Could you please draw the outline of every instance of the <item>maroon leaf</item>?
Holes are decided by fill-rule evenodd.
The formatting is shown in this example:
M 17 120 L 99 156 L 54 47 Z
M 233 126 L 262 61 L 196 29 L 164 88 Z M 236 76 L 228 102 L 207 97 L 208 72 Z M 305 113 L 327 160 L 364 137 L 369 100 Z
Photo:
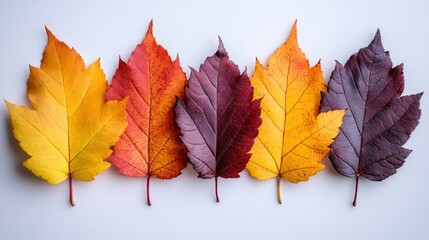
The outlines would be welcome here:
M 330 158 L 336 170 L 344 176 L 356 178 L 355 198 L 352 205 L 356 206 L 356 201 L 359 175 L 373 181 L 381 181 L 395 173 L 397 168 L 401 167 L 411 150 L 402 147 L 409 138 L 411 133 L 418 124 L 421 113 L 419 106 L 422 93 L 408 96 L 400 96 L 404 88 L 403 68 L 402 64 L 393 68 L 389 53 L 384 51 L 379 30 L 368 47 L 360 49 L 358 53 L 352 55 L 343 67 L 338 61 L 329 82 L 329 93 L 323 93 L 321 111 L 325 111 L 337 109 L 347 109 L 340 132 L 331 148 Z
M 181 133 L 181 139 L 188 149 L 188 157 L 193 167 L 198 173 L 200 178 L 215 178 L 215 186 L 216 198 L 219 203 L 217 188 L 217 177 L 238 178 L 240 173 L 245 167 L 250 157 L 249 151 L 258 133 L 258 128 L 261 124 L 260 113 L 260 100 L 253 100 L 253 90 L 246 72 L 240 73 L 239 68 L 230 60 L 221 40 L 219 38 L 219 49 L 213 56 L 207 58 L 198 72 L 192 68 L 188 84 L 185 88 L 185 101 L 178 99 L 175 107 L 176 121 Z

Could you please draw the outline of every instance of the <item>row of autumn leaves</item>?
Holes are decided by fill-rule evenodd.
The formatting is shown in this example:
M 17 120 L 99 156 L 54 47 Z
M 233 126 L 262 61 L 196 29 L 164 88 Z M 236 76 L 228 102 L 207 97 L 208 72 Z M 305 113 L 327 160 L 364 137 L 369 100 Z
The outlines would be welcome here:
M 151 177 L 166 179 L 177 177 L 189 161 L 200 178 L 214 178 L 217 202 L 217 177 L 236 178 L 245 167 L 252 176 L 261 180 L 276 178 L 279 187 L 282 178 L 294 183 L 305 181 L 325 167 L 320 163 L 333 147 L 330 157 L 336 169 L 345 176 L 356 176 L 356 192 L 358 176 L 362 175 L 372 180 L 381 180 L 393 174 L 409 153 L 401 147 L 407 140 L 396 143 L 400 156 L 393 159 L 385 159 L 381 164 L 368 155 L 384 157 L 382 153 L 365 152 L 365 139 L 372 134 L 383 134 L 372 126 L 368 134 L 361 129 L 365 121 L 365 113 L 353 113 L 353 106 L 347 105 L 350 99 L 356 104 L 363 100 L 356 98 L 356 94 L 361 92 L 362 83 L 343 78 L 348 74 L 357 77 L 355 71 L 360 71 L 362 81 L 371 81 L 370 77 L 365 77 L 365 54 L 359 59 L 359 53 L 350 59 L 358 64 L 355 69 L 352 62 L 344 67 L 337 65 L 329 85 L 332 90 L 327 94 L 320 63 L 310 68 L 308 60 L 297 45 L 296 22 L 288 39 L 271 57 L 266 67 L 257 62 L 251 80 L 230 59 L 220 39 L 218 51 L 203 63 L 198 71 L 192 68 L 188 82 L 177 58 L 173 62 L 165 49 L 157 43 L 152 35 L 152 21 L 143 41 L 132 53 L 127 63 L 121 60 L 108 90 L 105 78 L 98 61 L 86 68 L 78 53 L 59 40 L 47 29 L 48 41 L 40 68 L 30 67 L 30 76 L 28 80 L 28 96 L 34 110 L 6 102 L 10 113 L 14 134 L 23 150 L 32 156 L 22 164 L 36 175 L 55 185 L 69 179 L 70 193 L 70 202 L 73 206 L 72 179 L 89 181 L 109 167 L 111 162 L 123 175 L 147 178 L 147 201 L 150 206 L 149 183 Z M 403 89 L 402 66 L 392 69 L 389 57 L 382 47 L 380 37 L 378 33 L 368 48 L 374 55 L 383 55 L 390 63 L 382 66 L 388 73 L 385 78 L 386 86 L 378 95 L 389 95 L 391 89 Z M 407 115 L 406 139 L 417 124 L 420 113 L 418 102 L 420 95 L 407 106 L 411 113 Z M 387 96 L 388 100 L 378 111 L 388 108 L 388 101 L 399 97 L 401 90 L 395 90 L 395 96 Z M 277 200 L 281 203 L 280 187 Z M 334 140 L 342 127 L 335 145 Z M 368 99 L 372 93 L 367 89 Z M 395 146 L 386 146 L 396 151 Z

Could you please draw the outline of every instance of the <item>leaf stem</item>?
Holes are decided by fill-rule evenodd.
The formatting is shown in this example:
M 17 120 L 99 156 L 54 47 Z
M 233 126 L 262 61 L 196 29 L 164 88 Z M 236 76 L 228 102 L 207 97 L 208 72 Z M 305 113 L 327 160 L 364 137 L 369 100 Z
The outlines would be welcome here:
M 281 204 L 282 204 L 281 191 L 281 176 L 278 176 L 277 179 L 277 193 L 278 203 Z
M 219 204 L 220 201 L 218 193 L 218 177 L 215 177 L 215 188 L 216 202 L 218 202 Z
M 75 206 L 75 203 L 73 197 L 73 189 L 72 178 L 70 174 L 68 179 L 69 181 L 69 199 L 71 206 Z
M 354 197 L 353 206 L 356 207 L 357 201 L 358 188 L 359 178 L 359 174 L 357 174 L 355 180 L 356 180 L 355 183 L 355 193 Z
M 150 175 L 148 175 L 147 178 L 146 188 L 147 196 L 147 202 L 148 206 L 151 206 L 150 193 Z

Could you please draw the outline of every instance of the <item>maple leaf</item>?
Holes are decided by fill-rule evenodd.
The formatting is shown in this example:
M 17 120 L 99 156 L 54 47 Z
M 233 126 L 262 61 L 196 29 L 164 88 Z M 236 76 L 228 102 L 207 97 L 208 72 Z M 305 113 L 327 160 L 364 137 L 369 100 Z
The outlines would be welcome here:
M 200 178 L 215 178 L 215 191 L 217 203 L 219 202 L 217 177 L 230 178 L 238 178 L 241 171 L 245 168 L 250 156 L 249 151 L 258 132 L 257 128 L 261 125 L 260 112 L 260 100 L 253 100 L 253 90 L 246 72 L 240 73 L 238 66 L 231 61 L 219 37 L 219 46 L 217 52 L 212 56 L 207 58 L 198 71 L 191 68 L 191 74 L 185 90 L 186 100 L 178 99 L 175 110 L 176 116 L 176 122 L 180 129 L 182 142 L 186 145 L 189 151 L 188 156 L 190 162 Z
M 278 201 L 281 205 L 280 182 L 282 177 L 290 182 L 295 183 L 308 180 L 313 175 L 325 167 L 320 162 L 329 152 L 329 146 L 338 133 L 345 110 L 331 111 L 319 114 L 319 109 L 321 96 L 320 92 L 326 89 L 323 79 L 320 63 L 311 68 L 307 59 L 298 46 L 297 40 L 296 21 L 293 26 L 288 40 L 271 56 L 267 67 L 262 66 L 257 59 L 254 73 L 251 78 L 251 82 L 255 89 L 254 99 L 263 97 L 261 104 L 262 111 L 261 115 L 262 124 L 259 130 L 259 134 L 251 151 L 252 156 L 247 164 L 247 168 L 252 176 L 260 180 L 277 178 L 277 185 Z
M 337 62 L 329 83 L 329 93 L 323 93 L 321 110 L 326 111 L 334 109 L 347 109 L 341 131 L 332 147 L 330 158 L 335 169 L 344 176 L 356 178 L 355 193 L 353 204 L 356 207 L 356 202 L 359 176 L 375 181 L 381 181 L 395 173 L 404 162 L 406 158 L 412 151 L 402 147 L 409 138 L 411 133 L 418 124 L 421 113 L 419 106 L 422 93 L 408 96 L 400 96 L 404 88 L 403 68 L 402 64 L 392 68 L 392 62 L 388 52 L 385 52 L 381 41 L 380 31 L 378 31 L 368 47 L 362 48 L 356 54 L 352 55 L 344 66 Z
M 163 47 L 157 44 L 152 32 L 152 20 L 143 41 L 132 53 L 127 64 L 119 59 L 119 66 L 113 77 L 111 85 L 106 94 L 107 99 L 118 99 L 129 96 L 126 108 L 128 126 L 118 142 L 114 147 L 114 151 L 108 160 L 123 174 L 134 177 L 147 177 L 147 204 L 151 205 L 149 190 L 151 176 L 163 179 L 170 179 L 179 175 L 187 163 L 186 150 L 179 138 L 179 133 L 174 121 L 174 105 L 177 97 L 183 97 L 183 89 L 186 81 L 186 77 L 180 66 L 179 59 L 172 61 L 167 52 Z
M 22 149 L 31 157 L 22 164 L 34 174 L 52 184 L 58 184 L 68 178 L 70 191 L 70 203 L 74 206 L 72 187 L 72 178 L 84 181 L 92 181 L 94 177 L 109 167 L 109 163 L 104 161 L 111 153 L 110 147 L 114 145 L 126 127 L 125 100 L 105 102 L 106 81 L 98 60 L 86 69 L 82 59 L 78 53 L 56 38 L 47 28 L 48 42 L 43 57 L 40 68 L 30 66 L 30 75 L 28 81 L 28 96 L 34 110 L 7 102 L 14 134 Z

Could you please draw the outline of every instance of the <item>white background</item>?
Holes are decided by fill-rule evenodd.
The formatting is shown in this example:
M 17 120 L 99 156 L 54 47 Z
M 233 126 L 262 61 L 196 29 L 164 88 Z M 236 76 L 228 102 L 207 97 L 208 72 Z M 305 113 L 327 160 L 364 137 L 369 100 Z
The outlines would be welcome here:
M 282 183 L 283 205 L 277 204 L 275 180 L 259 181 L 252 179 L 247 172 L 242 172 L 240 179 L 220 179 L 220 204 L 215 203 L 213 188 L 215 182 L 196 178 L 196 174 L 189 165 L 179 177 L 172 180 L 153 180 L 151 185 L 153 207 L 147 207 L 145 200 L 145 179 L 131 178 L 118 174 L 114 168 L 110 168 L 90 183 L 74 181 L 76 207 L 69 206 L 67 182 L 53 186 L 35 177 L 20 164 L 26 157 L 13 137 L 5 105 L 0 102 L 0 239 L 182 239 L 428 239 L 429 229 L 428 144 L 429 122 L 429 103 L 427 93 L 421 101 L 422 114 L 421 122 L 406 146 L 414 150 L 398 173 L 382 182 L 361 181 L 357 208 L 352 207 L 354 179 L 345 178 L 336 173 L 328 159 L 323 160 L 327 168 L 306 182 L 298 184 Z M 368 45 L 379 27 L 385 48 L 390 51 L 394 64 L 405 63 L 405 95 L 429 90 L 428 68 L 429 44 L 429 5 L 423 1 L 381 1 L 367 0 L 353 1 L 252 1 L 219 0 L 215 1 L 158 0 L 148 1 L 92 1 L 76 0 L 65 3 L 58 1 L 0 1 L 0 98 L 27 106 L 26 83 L 29 72 L 29 65 L 38 66 L 47 40 L 44 29 L 45 25 L 60 39 L 78 50 L 87 65 L 100 57 L 106 76 L 110 80 L 117 66 L 119 56 L 126 60 L 133 49 L 143 38 L 150 20 L 154 18 L 154 33 L 159 43 L 165 47 L 173 57 L 178 53 L 184 70 L 188 75 L 190 66 L 197 68 L 204 59 L 215 52 L 220 34 L 231 58 L 243 69 L 247 66 L 249 74 L 253 72 L 256 55 L 264 65 L 272 53 L 286 40 L 294 20 L 298 18 L 298 35 L 300 45 L 313 66 L 320 58 L 326 82 L 333 69 L 335 60 L 343 63 L 360 48 Z

